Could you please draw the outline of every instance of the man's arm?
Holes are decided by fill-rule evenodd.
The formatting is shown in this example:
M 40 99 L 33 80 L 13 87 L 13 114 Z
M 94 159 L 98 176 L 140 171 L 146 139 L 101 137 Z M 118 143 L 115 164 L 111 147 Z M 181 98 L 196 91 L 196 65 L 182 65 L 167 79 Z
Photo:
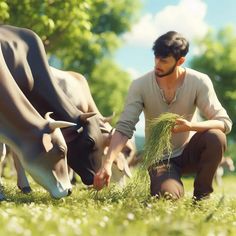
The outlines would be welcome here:
M 191 122 L 181 118 L 180 118 L 176 120 L 176 123 L 172 130 L 175 133 L 190 131 L 194 131 L 201 132 L 211 129 L 218 129 L 222 131 L 223 132 L 225 132 L 225 124 L 223 121 L 217 120 L 209 120 L 197 122 Z
M 202 129 L 204 129 L 203 131 L 207 129 L 212 129 L 214 128 L 222 130 L 226 134 L 230 132 L 232 127 L 232 122 L 228 115 L 226 111 L 222 106 L 216 95 L 212 82 L 208 76 L 201 80 L 201 82 L 198 86 L 196 104 L 200 112 L 206 120 L 201 122 L 193 123 L 193 128 L 195 127 L 196 128 L 191 130 L 202 131 Z M 224 124 L 221 123 L 223 122 Z
M 112 173 L 111 168 L 112 168 L 112 164 L 115 160 L 119 153 L 123 148 L 128 140 L 128 137 L 118 131 L 115 131 L 113 135 L 111 140 L 106 158 L 101 168 L 97 173 L 94 178 L 94 188 L 97 190 L 101 190 L 105 185 L 107 186 L 109 185 Z

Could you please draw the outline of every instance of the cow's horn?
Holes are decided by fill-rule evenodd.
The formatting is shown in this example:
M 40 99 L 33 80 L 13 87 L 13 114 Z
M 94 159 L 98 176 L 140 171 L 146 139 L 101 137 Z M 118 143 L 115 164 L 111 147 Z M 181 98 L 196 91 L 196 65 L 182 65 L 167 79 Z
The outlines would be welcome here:
M 101 118 L 104 123 L 109 122 L 114 118 L 115 114 L 115 112 L 113 112 L 111 116 Z
M 87 112 L 89 113 L 84 113 L 79 116 L 80 120 L 86 122 L 88 118 L 89 118 L 97 114 L 96 112 Z
M 56 121 L 49 116 L 53 113 L 51 112 L 47 112 L 45 115 L 45 119 L 49 121 L 49 126 L 51 130 L 53 130 L 57 128 L 63 128 L 67 127 L 76 126 L 77 124 L 75 123 L 63 121 Z
M 63 121 L 50 121 L 49 124 L 50 129 L 53 130 L 57 128 L 64 128 L 78 125 L 75 123 Z
M 54 120 L 49 116 L 54 112 L 47 112 L 45 115 L 45 119 L 49 121 L 50 121 Z

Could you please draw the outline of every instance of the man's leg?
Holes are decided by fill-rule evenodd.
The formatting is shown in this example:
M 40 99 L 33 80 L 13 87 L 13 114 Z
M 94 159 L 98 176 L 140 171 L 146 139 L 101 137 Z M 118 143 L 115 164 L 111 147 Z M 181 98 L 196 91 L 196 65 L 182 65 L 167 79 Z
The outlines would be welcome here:
M 213 191 L 212 183 L 213 181 L 214 175 L 219 164 L 222 158 L 224 152 L 226 148 L 226 138 L 225 134 L 221 131 L 216 129 L 213 129 L 203 132 L 196 133 L 192 138 L 180 157 L 180 164 L 182 168 L 182 174 L 187 173 L 196 173 L 194 184 L 194 189 L 193 196 L 198 200 L 205 197 L 209 196 Z
M 171 199 L 176 200 L 184 196 L 184 191 L 183 184 L 180 178 L 180 170 L 174 163 L 171 159 L 169 164 L 161 164 L 156 167 L 152 167 L 149 171 L 150 181 L 151 194 L 152 196 L 163 197 L 169 199 Z

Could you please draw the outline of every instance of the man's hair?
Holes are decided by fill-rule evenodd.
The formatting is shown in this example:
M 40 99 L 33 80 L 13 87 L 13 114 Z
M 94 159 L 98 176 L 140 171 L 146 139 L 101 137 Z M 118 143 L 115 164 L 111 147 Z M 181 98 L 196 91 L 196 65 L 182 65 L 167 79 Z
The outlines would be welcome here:
M 164 58 L 169 56 L 173 56 L 176 60 L 180 59 L 182 57 L 186 56 L 187 52 L 188 54 L 189 46 L 189 42 L 180 34 L 174 31 L 170 31 L 157 38 L 156 41 L 155 41 L 152 49 L 153 49 L 155 57 L 159 57 Z

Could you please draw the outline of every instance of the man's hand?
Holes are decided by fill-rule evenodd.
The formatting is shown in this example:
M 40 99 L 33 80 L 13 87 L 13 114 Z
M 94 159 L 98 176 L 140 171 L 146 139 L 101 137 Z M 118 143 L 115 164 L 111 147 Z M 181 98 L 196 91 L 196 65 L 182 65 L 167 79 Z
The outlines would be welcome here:
M 94 182 L 93 185 L 95 189 L 99 191 L 100 190 L 105 186 L 107 186 L 109 185 L 112 173 L 111 169 L 112 167 L 112 163 L 106 160 L 102 167 L 96 174 L 94 178 Z
M 172 130 L 173 133 L 177 133 L 182 132 L 190 131 L 192 126 L 191 122 L 187 121 L 187 120 L 182 118 L 178 118 L 177 120 L 176 118 L 176 122 Z

